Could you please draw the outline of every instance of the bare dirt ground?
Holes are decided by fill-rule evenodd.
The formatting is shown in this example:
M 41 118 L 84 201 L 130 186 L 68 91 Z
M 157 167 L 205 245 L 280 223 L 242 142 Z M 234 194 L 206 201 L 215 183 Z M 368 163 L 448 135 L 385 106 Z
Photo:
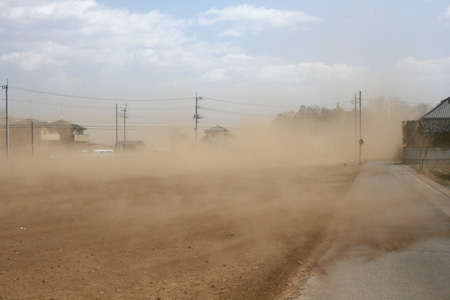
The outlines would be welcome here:
M 154 172 L 151 164 L 110 161 L 83 161 L 70 164 L 65 159 L 26 166 L 16 165 L 3 168 L 0 175 L 0 299 L 274 299 L 286 294 L 295 280 L 306 274 L 317 250 L 327 237 L 334 214 L 334 203 L 343 196 L 359 170 L 358 166 L 296 167 L 271 167 L 228 169 L 208 168 L 204 171 Z

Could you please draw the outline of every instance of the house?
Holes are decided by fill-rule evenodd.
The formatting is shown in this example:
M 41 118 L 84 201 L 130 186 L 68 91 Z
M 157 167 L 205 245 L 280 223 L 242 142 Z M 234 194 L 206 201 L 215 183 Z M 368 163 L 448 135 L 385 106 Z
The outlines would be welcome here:
M 222 146 L 227 146 L 233 144 L 235 140 L 235 136 L 231 134 L 229 130 L 221 126 L 217 125 L 215 126 L 205 130 L 205 132 L 204 132 L 206 136 L 202 138 L 202 140 L 211 144 L 211 145 Z
M 441 101 L 440 104 L 417 120 L 411 121 L 406 121 L 402 122 L 403 132 L 403 159 L 405 163 L 417 163 L 420 159 L 425 164 L 450 164 L 450 97 Z
M 18 151 L 25 150 L 31 147 L 32 142 L 37 149 L 41 146 L 48 147 L 67 147 L 71 148 L 79 146 L 82 147 L 88 143 L 88 135 L 84 134 L 85 127 L 62 120 L 60 120 L 50 123 L 33 119 L 24 119 L 10 125 L 10 148 L 14 151 Z M 33 131 L 30 130 L 33 126 Z
M 12 123 L 9 127 L 10 139 L 10 147 L 14 152 L 22 150 L 31 149 L 32 141 L 36 145 L 40 145 L 42 140 L 41 139 L 42 135 L 41 134 L 43 128 L 47 128 L 50 124 L 47 122 L 41 121 L 34 119 L 25 119 L 20 121 Z M 33 126 L 33 131 L 30 130 Z
M 89 141 L 89 136 L 83 133 L 86 129 L 86 128 L 76 124 L 68 122 L 64 120 L 59 120 L 48 124 L 50 125 L 46 128 L 43 128 L 42 133 L 42 140 L 48 143 L 56 143 L 60 145 L 72 147 L 82 146 L 86 145 Z

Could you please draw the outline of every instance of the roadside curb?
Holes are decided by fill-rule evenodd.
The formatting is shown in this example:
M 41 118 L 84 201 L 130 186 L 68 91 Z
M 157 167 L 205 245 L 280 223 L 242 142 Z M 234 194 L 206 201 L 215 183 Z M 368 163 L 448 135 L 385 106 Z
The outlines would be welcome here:
M 446 196 L 450 198 L 450 190 L 437 183 L 424 175 L 419 174 L 419 173 L 408 165 L 405 165 L 406 169 L 418 178 L 435 189 L 440 192 Z

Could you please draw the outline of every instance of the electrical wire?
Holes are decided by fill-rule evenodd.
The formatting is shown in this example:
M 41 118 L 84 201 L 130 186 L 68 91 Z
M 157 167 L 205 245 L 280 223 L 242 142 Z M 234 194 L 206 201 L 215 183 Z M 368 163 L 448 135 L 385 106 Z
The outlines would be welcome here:
M 23 100 L 14 99 L 12 102 L 16 102 L 36 104 L 44 105 L 57 106 L 69 107 L 82 108 L 102 109 L 113 109 L 116 107 L 112 106 L 108 107 L 102 106 L 104 107 L 96 106 L 78 105 L 65 104 L 59 103 L 55 103 L 39 102 Z
M 219 102 L 228 103 L 240 105 L 254 106 L 267 107 L 300 107 L 303 105 L 301 104 L 263 104 L 244 102 L 236 101 L 220 99 L 208 97 L 203 97 L 204 101 L 205 99 Z M 350 103 L 353 101 L 343 101 L 341 102 L 335 102 L 329 103 L 317 104 L 311 105 L 314 106 L 325 106 L 341 104 Z
M 299 106 L 297 104 L 293 105 L 289 105 L 279 104 L 275 105 L 271 104 L 262 104 L 254 103 L 242 102 L 227 100 L 214 98 L 208 97 L 203 97 L 204 100 L 210 100 L 218 102 L 229 103 L 240 105 L 254 106 L 267 107 L 295 107 Z
M 269 116 L 273 117 L 277 115 L 275 114 L 262 114 L 248 113 L 244 113 L 232 111 L 223 110 L 219 109 L 208 108 L 203 106 L 199 106 L 199 108 L 201 108 L 207 111 L 222 113 L 226 114 L 241 115 L 245 115 L 262 116 Z
M 14 99 L 10 101 L 14 102 L 18 102 L 30 104 L 38 104 L 43 105 L 58 106 L 69 107 L 80 108 L 101 109 L 115 109 L 115 106 L 99 106 L 77 105 L 59 103 L 56 103 L 40 102 Z M 192 107 L 186 107 L 188 106 L 182 107 L 139 107 L 129 106 L 128 109 L 145 110 L 177 110 L 188 109 L 192 109 Z
M 150 99 L 135 99 L 113 98 L 95 97 L 89 96 L 73 95 L 60 93 L 50 92 L 37 90 L 18 87 L 9 85 L 9 88 L 22 91 L 40 94 L 65 97 L 71 98 L 84 99 L 93 100 L 106 101 L 137 102 L 156 102 L 173 101 L 190 100 L 195 99 L 195 97 L 173 98 Z

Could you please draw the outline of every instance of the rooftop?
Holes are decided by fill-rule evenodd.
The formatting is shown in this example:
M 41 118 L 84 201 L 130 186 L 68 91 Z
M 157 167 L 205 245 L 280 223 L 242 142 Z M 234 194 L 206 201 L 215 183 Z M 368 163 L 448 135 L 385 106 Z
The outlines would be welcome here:
M 449 98 L 442 100 L 440 104 L 420 118 L 419 117 L 419 121 L 426 120 L 446 119 L 450 119 L 450 96 Z

